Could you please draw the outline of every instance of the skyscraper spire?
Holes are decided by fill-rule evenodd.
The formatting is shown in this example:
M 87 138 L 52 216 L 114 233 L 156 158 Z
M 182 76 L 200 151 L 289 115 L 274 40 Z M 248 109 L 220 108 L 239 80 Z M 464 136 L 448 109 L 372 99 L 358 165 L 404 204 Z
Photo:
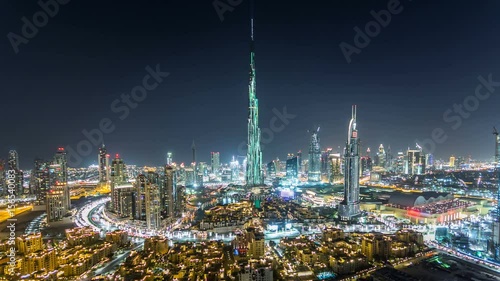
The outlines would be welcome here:
M 246 173 L 246 182 L 247 186 L 257 186 L 263 184 L 262 165 L 262 154 L 260 146 L 260 138 L 261 134 L 258 122 L 258 100 L 256 97 L 256 76 L 255 61 L 254 38 L 253 4 L 252 2 L 251 19 L 251 27 L 250 58 L 250 68 L 249 91 L 249 105 L 248 128 L 248 143 Z
M 253 23 L 254 19 L 252 17 L 251 19 L 251 40 L 253 43 L 254 39 L 254 27 Z

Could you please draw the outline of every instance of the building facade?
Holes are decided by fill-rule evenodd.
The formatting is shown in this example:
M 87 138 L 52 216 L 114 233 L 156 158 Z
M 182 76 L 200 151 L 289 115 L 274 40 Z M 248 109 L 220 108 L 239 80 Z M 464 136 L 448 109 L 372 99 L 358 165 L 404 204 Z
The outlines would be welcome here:
M 318 136 L 319 130 L 319 126 L 317 129 L 312 131 L 311 133 L 309 149 L 308 173 L 308 182 L 319 182 L 321 179 L 321 156 L 320 141 Z
M 356 106 L 354 105 L 352 109 L 352 117 L 349 124 L 348 135 L 344 157 L 345 161 L 344 168 L 344 200 L 339 204 L 338 215 L 340 220 L 346 222 L 351 222 L 354 218 L 360 214 L 359 189 L 359 164 L 360 160 L 359 153 L 359 142 L 356 118 Z

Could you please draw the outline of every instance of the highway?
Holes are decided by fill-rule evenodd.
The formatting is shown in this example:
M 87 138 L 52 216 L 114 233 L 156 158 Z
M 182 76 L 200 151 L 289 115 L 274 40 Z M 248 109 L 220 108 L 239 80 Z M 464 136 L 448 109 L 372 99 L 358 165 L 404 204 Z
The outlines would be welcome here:
M 458 251 L 454 249 L 442 246 L 434 242 L 428 242 L 429 246 L 435 247 L 437 250 L 445 254 L 456 258 L 460 260 L 464 260 L 475 264 L 484 268 L 493 271 L 497 276 L 500 272 L 500 264 L 487 260 L 478 258 L 469 254 Z
M 11 216 L 10 210 L 6 209 L 0 210 L 0 223 L 6 221 L 6 220 L 14 217 L 15 216 L 27 211 L 31 210 L 34 207 L 31 205 L 27 205 L 29 206 L 16 207 L 13 211 L 12 209 L 13 213 L 14 216 Z
M 95 270 L 92 270 L 89 272 L 84 273 L 82 277 L 81 275 L 81 280 L 91 280 L 93 277 L 101 275 L 106 275 L 115 272 L 119 267 L 121 263 L 125 261 L 132 251 L 137 251 L 143 248 L 144 242 L 140 242 L 142 243 L 135 244 L 137 245 L 131 249 L 126 250 L 122 253 L 113 258 L 111 261 L 106 262 L 106 265 Z

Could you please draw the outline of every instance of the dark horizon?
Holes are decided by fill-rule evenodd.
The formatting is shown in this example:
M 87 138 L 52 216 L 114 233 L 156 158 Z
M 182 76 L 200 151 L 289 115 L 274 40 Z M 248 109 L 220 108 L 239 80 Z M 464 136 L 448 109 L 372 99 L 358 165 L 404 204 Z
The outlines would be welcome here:
M 0 143 L 0 159 L 6 159 L 9 149 L 18 150 L 21 168 L 31 169 L 36 156 L 49 160 L 60 146 L 75 148 L 85 138 L 81 131 L 96 129 L 103 118 L 109 118 L 115 127 L 114 131 L 103 136 L 110 155 L 119 153 L 127 164 L 163 165 L 167 152 L 174 152 L 174 162 L 191 162 L 191 142 L 196 141 L 198 161 L 209 162 L 211 150 L 221 152 L 221 162 L 228 162 L 247 138 L 249 42 L 250 38 L 249 1 L 244 1 L 219 17 L 211 1 L 192 3 L 156 1 L 108 3 L 70 0 L 25 44 L 19 44 L 17 55 L 9 40 L 8 33 L 22 34 L 23 16 L 32 21 L 34 14 L 42 9 L 36 2 L 26 3 L 10 0 L 1 3 L 2 33 L 6 36 L 0 41 L 1 59 L 0 74 L 4 99 L 0 109 L 4 113 L 3 134 Z M 261 129 L 270 128 L 273 118 L 286 107 L 288 114 L 297 115 L 263 147 L 264 163 L 301 150 L 307 156 L 309 141 L 308 130 L 320 125 L 319 139 L 322 148 L 344 148 L 352 103 L 358 106 L 358 125 L 363 154 L 369 146 L 373 157 L 380 143 L 391 147 L 393 154 L 414 147 L 416 140 L 430 139 L 436 127 L 441 129 L 448 139 L 435 147 L 435 159 L 446 159 L 453 154 L 483 160 L 492 159 L 494 152 L 493 126 L 500 126 L 500 115 L 494 82 L 488 98 L 480 99 L 476 110 L 456 114 L 454 105 L 470 102 L 478 86 L 483 96 L 488 92 L 484 80 L 500 81 L 497 32 L 499 25 L 496 13 L 500 5 L 497 1 L 442 3 L 402 0 L 398 7 L 402 8 L 370 42 L 347 60 L 339 46 L 343 42 L 354 46 L 355 27 L 362 28 L 375 17 L 369 12 L 387 9 L 389 1 L 340 1 L 334 4 L 326 0 L 297 4 L 286 1 L 257 1 L 255 16 L 256 73 Z M 156 66 L 168 75 L 150 78 L 149 85 L 158 84 L 126 115 L 120 101 L 111 107 L 123 92 L 128 94 L 155 70 Z M 81 166 L 97 163 L 97 147 L 93 146 L 92 152 L 82 160 Z

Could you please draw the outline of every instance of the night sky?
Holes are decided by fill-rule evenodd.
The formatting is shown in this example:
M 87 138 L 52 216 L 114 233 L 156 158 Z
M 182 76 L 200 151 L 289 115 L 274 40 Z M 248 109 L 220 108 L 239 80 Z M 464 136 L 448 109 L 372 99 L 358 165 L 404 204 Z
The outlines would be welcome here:
M 191 141 L 196 141 L 198 161 L 209 161 L 210 151 L 220 151 L 222 163 L 238 153 L 239 143 L 246 142 L 247 122 L 249 51 L 249 1 L 245 0 L 231 12 L 225 12 L 221 21 L 211 1 L 112 1 L 73 0 L 60 8 L 27 44 L 21 43 L 16 55 L 8 37 L 9 31 L 22 36 L 23 16 L 33 21 L 33 15 L 42 8 L 35 1 L 1 0 L 0 81 L 2 124 L 0 143 L 0 158 L 6 158 L 9 149 L 16 149 L 20 156 L 21 168 L 32 169 L 34 157 L 50 158 L 59 146 L 76 147 L 79 142 L 86 139 L 81 130 L 98 129 L 101 118 L 110 118 L 116 128 L 112 133 L 104 134 L 104 141 L 110 154 L 120 153 L 127 163 L 143 165 L 164 165 L 166 151 L 173 151 L 175 162 L 191 162 Z M 477 109 L 458 126 L 455 121 L 445 122 L 443 114 L 472 95 L 479 84 L 478 75 L 500 81 L 499 1 L 445 1 L 401 0 L 401 13 L 392 15 L 390 23 L 357 54 L 351 55 L 351 63 L 347 62 L 339 46 L 342 41 L 354 46 L 355 26 L 361 28 L 374 19 L 370 12 L 386 9 L 390 1 L 265 1 L 256 2 L 255 28 L 257 71 L 257 95 L 259 99 L 261 128 L 270 128 L 274 108 L 296 115 L 263 149 L 264 161 L 286 157 L 286 153 L 301 150 L 306 154 L 309 140 L 308 130 L 320 125 L 321 148 L 344 146 L 352 103 L 358 105 L 358 126 L 363 148 L 370 147 L 373 154 L 380 143 L 391 147 L 394 153 L 430 137 L 434 128 L 442 128 L 449 139 L 436 146 L 435 158 L 448 158 L 451 154 L 489 160 L 494 150 L 492 126 L 500 126 L 500 86 L 489 98 L 480 101 Z M 146 66 L 157 66 L 171 74 L 123 119 L 111 109 L 112 102 L 142 83 Z M 94 146 L 90 156 L 84 157 L 80 167 L 97 162 L 97 150 Z

